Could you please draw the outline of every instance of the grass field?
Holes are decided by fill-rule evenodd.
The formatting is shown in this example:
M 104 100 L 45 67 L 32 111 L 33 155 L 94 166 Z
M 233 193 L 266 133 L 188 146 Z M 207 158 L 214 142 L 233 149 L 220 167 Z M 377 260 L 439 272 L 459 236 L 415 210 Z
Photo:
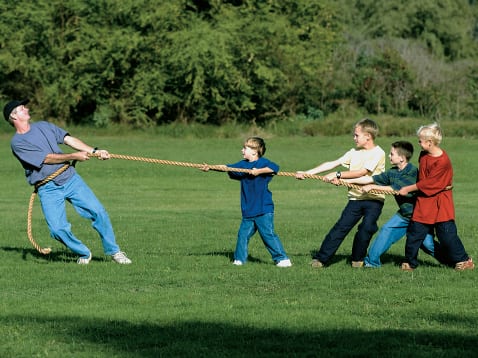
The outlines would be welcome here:
M 344 241 L 330 267 L 314 271 L 309 265 L 312 250 L 316 250 L 346 204 L 346 189 L 314 180 L 299 181 L 288 177 L 275 177 L 270 186 L 276 206 L 275 227 L 294 265 L 289 270 L 275 267 L 258 236 L 251 241 L 249 263 L 241 268 L 231 264 L 240 217 L 238 183 L 217 172 L 204 173 L 196 169 L 113 159 L 105 162 L 94 160 L 77 165 L 77 170 L 89 184 L 108 210 L 120 245 L 133 261 L 129 267 L 115 264 L 102 254 L 100 242 L 90 225 L 69 208 L 68 212 L 74 231 L 92 250 L 95 259 L 85 268 L 76 264 L 76 257 L 50 238 L 37 200 L 33 214 L 33 236 L 43 246 L 52 246 L 52 253 L 46 257 L 37 253 L 26 239 L 26 217 L 31 188 L 26 184 L 21 168 L 9 151 L 9 135 L 2 135 L 0 176 L 2 184 L 0 251 L 0 319 L 0 357 L 286 357 L 451 357 L 474 356 L 478 342 L 478 314 L 476 296 L 477 271 L 460 272 L 441 266 L 424 254 L 420 254 L 421 264 L 413 273 L 401 272 L 398 267 L 403 255 L 404 240 L 396 244 L 383 258 L 382 269 L 352 269 L 349 264 L 351 236 Z M 176 139 L 136 134 L 120 137 L 85 134 L 79 136 L 90 144 L 109 149 L 111 153 L 133 155 L 186 162 L 218 164 L 235 162 L 241 158 L 242 139 Z M 478 152 L 478 140 L 445 138 L 443 146 L 452 158 L 455 171 L 454 193 L 459 233 L 469 254 L 478 258 L 478 239 L 476 217 L 478 163 L 470 158 Z M 352 137 L 267 138 L 267 157 L 281 165 L 281 172 L 308 169 L 323 161 L 336 158 L 353 145 Z M 387 197 L 380 224 L 397 211 L 393 198 Z M 394 138 L 380 138 L 378 142 L 387 153 Z

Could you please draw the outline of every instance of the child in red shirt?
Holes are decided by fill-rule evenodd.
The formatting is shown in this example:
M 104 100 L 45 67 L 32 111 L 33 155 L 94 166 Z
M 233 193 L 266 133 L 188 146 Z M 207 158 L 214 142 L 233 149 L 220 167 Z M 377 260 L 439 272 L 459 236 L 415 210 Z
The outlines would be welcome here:
M 453 170 L 451 162 L 446 152 L 440 148 L 442 137 L 442 130 L 437 123 L 420 127 L 417 132 L 418 142 L 422 150 L 419 159 L 419 169 L 418 180 L 415 184 L 404 187 L 398 192 L 401 196 L 413 191 L 418 191 L 417 200 L 407 232 L 407 237 L 405 249 L 405 261 L 401 266 L 401 270 L 411 271 L 418 266 L 418 251 L 427 234 L 434 229 L 438 238 L 441 255 L 446 256 L 449 262 L 454 265 L 456 270 L 474 269 L 474 264 L 471 257 L 469 257 L 457 233 L 453 197 L 451 188 L 453 175 Z

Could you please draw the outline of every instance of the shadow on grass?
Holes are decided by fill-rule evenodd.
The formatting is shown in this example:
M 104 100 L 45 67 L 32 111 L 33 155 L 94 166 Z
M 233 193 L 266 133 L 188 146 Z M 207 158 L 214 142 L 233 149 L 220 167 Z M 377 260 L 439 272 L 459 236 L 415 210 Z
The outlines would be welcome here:
M 401 255 L 388 254 L 384 254 L 380 259 L 381 259 L 382 264 L 393 264 L 397 266 L 399 266 L 405 261 L 405 257 Z M 450 266 L 448 265 L 442 264 L 436 260 L 431 257 L 430 256 L 430 261 L 419 260 L 419 265 L 422 266 L 435 267 Z
M 392 264 L 398 267 L 403 263 L 405 259 L 404 256 L 391 254 L 385 254 L 380 257 L 382 264 Z M 326 266 L 329 267 L 341 262 L 345 262 L 349 265 L 352 263 L 350 255 L 337 254 L 333 256 L 327 264 Z M 421 266 L 435 267 L 450 266 L 448 265 L 442 264 L 437 261 L 433 262 L 434 261 L 427 261 L 419 260 L 419 265 Z M 318 251 L 311 251 L 311 259 Z M 435 260 L 432 257 L 431 260 Z
M 208 252 L 203 255 L 210 256 L 223 256 L 229 259 L 230 262 L 232 263 L 234 259 L 234 252 L 232 251 L 216 251 L 212 252 Z M 247 261 L 249 263 L 255 263 L 270 264 L 272 260 L 265 260 L 258 258 L 255 257 L 249 254 Z M 195 253 L 190 255 L 199 255 Z
M 46 262 L 67 262 L 76 263 L 78 256 L 67 250 L 54 251 L 47 255 L 43 255 L 33 248 L 7 247 L 0 247 L 2 251 L 9 252 L 20 253 L 23 260 L 27 260 L 30 257 Z M 389 264 L 391 263 L 399 267 L 405 258 L 403 256 L 390 254 L 384 254 L 381 259 L 382 264 Z M 327 266 L 332 266 L 341 262 L 345 262 L 350 265 L 351 263 L 351 259 L 349 255 L 338 254 L 333 256 Z M 234 251 L 215 251 L 206 253 L 203 255 L 212 256 L 223 256 L 227 258 L 232 262 L 234 259 Z M 262 263 L 269 264 L 271 261 L 265 261 L 259 258 L 249 255 L 248 262 L 253 263 Z M 444 265 L 438 262 L 420 261 L 420 265 L 423 266 L 439 267 Z M 97 257 L 93 257 L 91 261 L 104 261 L 104 258 Z M 310 256 L 311 260 L 316 251 L 311 251 Z M 291 257 L 300 256 L 305 256 L 305 254 L 300 255 L 296 254 Z M 189 254 L 193 256 L 198 254 Z
M 33 248 L 8 247 L 1 247 L 3 251 L 16 253 L 21 254 L 23 260 L 27 260 L 29 256 L 37 259 L 44 259 L 47 261 L 51 260 L 52 261 L 64 261 L 65 256 L 69 256 L 74 257 L 71 255 L 67 255 L 67 253 L 62 251 L 53 251 L 46 255 L 42 254 Z
M 212 252 L 207 252 L 201 255 L 210 256 L 223 256 L 227 258 L 232 262 L 234 259 L 234 251 L 214 251 Z M 347 261 L 347 263 L 351 263 L 349 256 L 345 255 L 335 255 L 330 261 L 327 266 L 338 263 L 342 261 Z M 247 260 L 250 263 L 256 263 L 269 264 L 271 263 L 271 259 L 264 260 L 253 256 L 250 253 Z M 288 256 L 292 259 L 295 257 L 300 257 L 309 256 L 312 261 L 313 253 L 311 251 L 310 255 L 304 254 L 296 254 Z M 190 255 L 192 256 L 199 255 L 196 253 Z
M 324 266 L 327 267 L 332 266 L 339 263 L 344 262 L 348 264 L 349 266 L 351 263 L 351 255 L 337 254 L 335 256 L 334 254 L 327 264 Z M 310 251 L 310 255 L 311 261 L 319 251 L 315 250 L 314 251 Z
M 44 262 L 46 263 L 51 262 L 55 262 L 76 263 L 79 256 L 66 249 L 57 251 L 55 250 L 50 253 L 46 255 L 42 254 L 33 248 L 7 247 L 4 246 L 0 249 L 6 252 L 11 252 L 16 253 L 21 255 L 22 260 L 26 261 L 30 258 L 32 258 L 39 261 L 37 262 Z M 104 261 L 104 258 L 97 258 L 93 257 L 91 261 Z
M 299 331 L 291 329 L 265 329 L 222 323 L 191 321 L 172 324 L 133 323 L 100 319 L 86 319 L 75 317 L 62 317 L 54 318 L 38 316 L 4 316 L 0 319 L 1 325 L 15 330 L 19 327 L 29 337 L 28 341 L 55 341 L 67 356 L 79 349 L 83 354 L 91 350 L 92 356 L 105 356 L 110 353 L 115 356 L 140 357 L 181 357 L 185 356 L 220 357 L 255 357 L 259 356 L 276 357 L 290 356 L 309 357 L 366 357 L 451 357 L 474 356 L 478 342 L 478 337 L 472 333 L 478 323 L 476 318 L 463 319 L 454 315 L 439 314 L 431 319 L 446 323 L 450 330 L 434 333 L 409 328 L 371 331 L 356 329 L 337 330 L 318 327 L 313 331 Z M 469 328 L 470 334 L 466 336 L 455 333 L 457 326 Z M 32 347 L 32 351 L 45 352 L 45 347 Z

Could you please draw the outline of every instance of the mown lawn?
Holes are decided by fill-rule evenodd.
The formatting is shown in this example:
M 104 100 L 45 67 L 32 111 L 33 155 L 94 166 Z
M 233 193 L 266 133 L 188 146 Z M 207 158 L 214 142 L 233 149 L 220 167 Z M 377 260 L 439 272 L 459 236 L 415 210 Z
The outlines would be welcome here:
M 68 213 L 75 232 L 93 250 L 94 260 L 84 268 L 76 264 L 76 257 L 50 238 L 37 200 L 33 214 L 33 237 L 43 246 L 52 246 L 52 253 L 46 257 L 37 253 L 26 239 L 26 217 L 31 188 L 26 184 L 21 168 L 9 152 L 9 135 L 2 135 L 0 178 L 2 183 L 0 251 L 0 336 L 0 357 L 159 357 L 197 356 L 210 357 L 282 356 L 315 357 L 457 357 L 474 355 L 477 347 L 478 312 L 476 302 L 476 272 L 458 272 L 439 265 L 432 259 L 421 253 L 421 265 L 412 273 L 401 272 L 397 267 L 403 256 L 404 240 L 396 244 L 383 258 L 384 266 L 377 270 L 352 269 L 349 264 L 352 237 L 345 240 L 331 265 L 323 270 L 313 270 L 309 265 L 312 251 L 318 248 L 324 236 L 338 218 L 346 200 L 346 189 L 314 180 L 299 181 L 288 177 L 275 177 L 270 187 L 276 204 L 276 230 L 294 264 L 290 269 L 276 269 L 258 236 L 251 241 L 249 263 L 241 268 L 231 264 L 240 217 L 238 183 L 217 172 L 205 173 L 197 169 L 113 159 L 105 162 L 94 160 L 77 164 L 77 170 L 90 185 L 108 210 L 120 244 L 134 262 L 128 266 L 116 265 L 103 255 L 99 240 L 89 224 L 69 209 Z M 220 164 L 241 160 L 242 139 L 175 139 L 143 134 L 112 136 L 83 133 L 80 137 L 91 144 L 117 153 L 184 162 Z M 455 175 L 454 191 L 459 233 L 469 254 L 478 258 L 475 175 L 478 171 L 478 164 L 470 158 L 478 149 L 478 141 L 446 137 L 443 145 L 453 160 Z M 352 137 L 276 138 L 267 138 L 267 157 L 280 164 L 282 172 L 308 169 L 325 160 L 335 159 L 353 145 Z M 388 196 L 380 224 L 397 210 L 393 198 Z M 378 142 L 387 153 L 394 138 L 380 138 Z

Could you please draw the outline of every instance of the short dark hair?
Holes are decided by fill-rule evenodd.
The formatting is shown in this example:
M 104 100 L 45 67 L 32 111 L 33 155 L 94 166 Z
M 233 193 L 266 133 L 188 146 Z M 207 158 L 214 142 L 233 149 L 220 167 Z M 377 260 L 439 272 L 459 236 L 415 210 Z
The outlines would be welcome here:
M 400 156 L 404 156 L 407 160 L 408 161 L 412 158 L 414 150 L 413 144 L 407 141 L 397 141 L 391 144 L 391 146 L 396 149 L 397 152 Z

